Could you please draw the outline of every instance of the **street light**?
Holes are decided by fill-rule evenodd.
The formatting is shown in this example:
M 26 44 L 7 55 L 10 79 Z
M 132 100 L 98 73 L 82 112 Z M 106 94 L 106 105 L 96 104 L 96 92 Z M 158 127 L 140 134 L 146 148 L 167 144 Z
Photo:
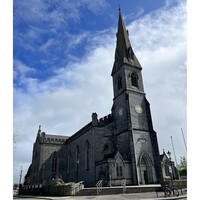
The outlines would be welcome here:
M 169 158 L 170 163 L 170 167 L 169 170 L 170 168 L 171 178 L 171 185 L 173 188 L 173 172 L 172 167 L 171 156 L 171 152 L 169 151 L 168 150 L 167 154 Z

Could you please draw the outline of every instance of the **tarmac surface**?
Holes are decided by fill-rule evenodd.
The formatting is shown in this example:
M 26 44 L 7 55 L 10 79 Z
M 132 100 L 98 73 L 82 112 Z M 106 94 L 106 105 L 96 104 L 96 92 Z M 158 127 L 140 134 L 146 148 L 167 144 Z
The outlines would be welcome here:
M 183 190 L 183 194 L 182 194 L 177 197 L 175 196 L 165 197 L 163 192 L 157 192 L 159 193 L 153 192 L 138 193 L 126 194 L 107 195 L 103 195 L 85 196 L 68 196 L 58 197 L 38 196 L 34 196 L 20 195 L 22 196 L 16 195 L 12 198 L 14 199 L 23 200 L 36 200 L 40 199 L 53 200 L 89 200 L 87 199 L 94 200 L 130 200 L 128 199 L 137 200 L 166 200 L 181 199 L 186 200 L 187 198 L 187 191 L 185 190 Z

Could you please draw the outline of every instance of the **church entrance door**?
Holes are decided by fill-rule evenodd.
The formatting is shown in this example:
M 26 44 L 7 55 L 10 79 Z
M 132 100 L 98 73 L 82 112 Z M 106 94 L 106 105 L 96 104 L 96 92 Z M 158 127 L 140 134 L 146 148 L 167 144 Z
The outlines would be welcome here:
M 146 162 L 144 158 L 142 158 L 140 166 L 140 169 L 141 181 L 140 180 L 141 184 L 148 184 L 149 183 L 148 176 L 148 168 Z

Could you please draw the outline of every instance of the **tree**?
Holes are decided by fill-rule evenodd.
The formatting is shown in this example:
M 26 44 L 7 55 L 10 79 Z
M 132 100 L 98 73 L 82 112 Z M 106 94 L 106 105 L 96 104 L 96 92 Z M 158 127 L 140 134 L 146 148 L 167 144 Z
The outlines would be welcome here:
M 178 166 L 178 171 L 179 169 L 180 176 L 186 176 L 187 174 L 187 159 L 185 157 L 181 157 L 180 160 L 180 164 Z
M 19 187 L 20 186 L 16 183 L 14 184 L 13 185 L 13 190 L 17 190 Z
M 19 135 L 20 134 L 14 133 L 13 134 L 13 149 L 15 152 L 17 145 L 17 143 L 20 142 Z

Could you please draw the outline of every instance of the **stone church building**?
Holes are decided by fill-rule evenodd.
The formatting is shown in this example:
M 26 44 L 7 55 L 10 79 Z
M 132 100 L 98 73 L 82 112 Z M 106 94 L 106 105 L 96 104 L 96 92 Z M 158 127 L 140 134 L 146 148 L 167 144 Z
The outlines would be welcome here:
M 75 182 L 84 181 L 84 186 L 94 186 L 99 180 L 103 180 L 103 186 L 110 186 L 121 185 L 122 180 L 126 179 L 127 185 L 135 185 L 160 183 L 163 181 L 163 177 L 156 132 L 154 130 L 151 116 L 150 105 L 146 97 L 143 85 L 142 68 L 132 48 L 129 38 L 129 34 L 125 26 L 120 9 L 119 11 L 118 28 L 116 36 L 116 45 L 114 62 L 111 74 L 113 82 L 113 105 L 111 109 L 111 113 L 104 117 L 99 119 L 97 113 L 92 113 L 90 122 L 71 136 L 50 135 L 42 131 L 40 125 L 33 149 L 32 162 L 26 175 L 25 179 L 25 183 L 30 184 L 38 184 L 47 185 L 50 180 L 60 178 L 65 182 Z

